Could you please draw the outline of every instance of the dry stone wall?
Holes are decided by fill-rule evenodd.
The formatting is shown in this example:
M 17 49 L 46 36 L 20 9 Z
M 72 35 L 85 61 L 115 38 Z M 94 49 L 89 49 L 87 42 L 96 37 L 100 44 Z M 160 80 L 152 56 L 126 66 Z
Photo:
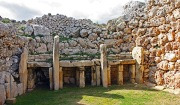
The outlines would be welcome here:
M 5 99 L 15 97 L 18 95 L 20 95 L 24 92 L 23 91 L 22 83 L 19 83 L 19 76 L 18 72 L 20 59 L 20 56 L 22 52 L 22 48 L 26 45 L 27 40 L 26 37 L 18 36 L 16 34 L 17 31 L 14 25 L 12 24 L 5 24 L 1 22 L 0 23 L 0 104 L 3 105 L 5 101 Z
M 142 28 L 140 28 L 136 31 L 138 32 L 141 30 L 145 29 L 146 30 L 144 34 L 141 34 L 143 35 L 137 33 L 138 37 L 136 39 L 136 45 L 139 46 L 143 47 L 147 52 L 145 58 L 145 62 L 147 66 L 145 70 L 145 77 L 146 75 L 146 71 L 148 74 L 149 80 L 154 83 L 158 85 L 164 85 L 165 87 L 172 88 L 180 88 L 180 62 L 179 64 L 180 56 L 180 5 L 180 1 L 178 0 L 149 0 L 147 5 L 146 12 L 148 17 L 146 21 L 144 23 L 145 26 Z

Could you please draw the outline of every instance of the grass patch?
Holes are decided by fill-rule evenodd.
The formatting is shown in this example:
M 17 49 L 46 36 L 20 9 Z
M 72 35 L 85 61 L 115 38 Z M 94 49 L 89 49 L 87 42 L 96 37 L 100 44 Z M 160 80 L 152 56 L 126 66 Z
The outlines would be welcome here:
M 126 84 L 128 85 L 118 86 L 112 86 L 108 88 L 98 87 L 87 87 L 83 88 L 73 87 L 65 87 L 64 89 L 57 91 L 50 91 L 47 89 L 36 89 L 30 93 L 27 93 L 21 96 L 17 96 L 17 103 L 14 105 L 178 105 L 180 102 L 180 96 L 176 95 L 175 95 L 161 91 L 152 90 L 140 85 L 137 86 L 132 84 Z

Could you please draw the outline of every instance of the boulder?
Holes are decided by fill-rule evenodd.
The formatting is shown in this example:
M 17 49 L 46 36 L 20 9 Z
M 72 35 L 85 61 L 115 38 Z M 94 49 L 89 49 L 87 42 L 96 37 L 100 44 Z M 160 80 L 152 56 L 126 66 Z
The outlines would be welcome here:
M 157 67 L 160 69 L 164 70 L 168 70 L 168 61 L 161 61 L 161 62 L 157 64 Z
M 177 54 L 171 53 L 166 53 L 164 57 L 164 59 L 169 60 L 167 61 L 172 61 L 173 62 L 177 60 L 176 55 Z
M 28 35 L 32 35 L 34 31 L 32 26 L 30 25 L 26 25 L 24 31 L 24 33 Z
M 50 35 L 50 31 L 47 27 L 40 25 L 32 25 L 34 32 L 35 37 L 36 36 L 41 35 L 46 36 Z
M 88 30 L 86 29 L 82 29 L 80 32 L 81 37 L 87 37 L 88 35 Z
M 5 24 L 1 22 L 0 23 L 0 36 L 7 36 L 9 33 L 9 27 Z

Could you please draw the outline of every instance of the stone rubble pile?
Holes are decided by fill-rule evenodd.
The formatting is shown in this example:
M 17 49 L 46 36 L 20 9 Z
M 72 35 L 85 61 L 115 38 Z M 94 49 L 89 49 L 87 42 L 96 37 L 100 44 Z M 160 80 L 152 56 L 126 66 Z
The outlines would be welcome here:
M 116 42 L 117 44 L 121 41 L 118 40 L 118 35 L 114 34 L 115 35 L 108 35 L 106 28 L 103 27 L 105 26 L 98 25 L 94 23 L 90 20 L 86 19 L 81 19 L 77 20 L 73 18 L 64 16 L 65 15 L 58 15 L 60 14 L 54 15 L 49 14 L 41 17 L 40 17 L 27 21 L 31 24 L 36 24 L 41 25 L 47 27 L 50 31 L 51 35 L 59 35 L 60 37 L 60 53 L 68 55 L 68 54 L 85 53 L 90 53 L 95 54 L 99 52 L 99 46 L 104 43 L 112 46 L 114 47 L 110 48 L 110 51 L 114 53 L 119 53 L 120 51 L 115 44 Z

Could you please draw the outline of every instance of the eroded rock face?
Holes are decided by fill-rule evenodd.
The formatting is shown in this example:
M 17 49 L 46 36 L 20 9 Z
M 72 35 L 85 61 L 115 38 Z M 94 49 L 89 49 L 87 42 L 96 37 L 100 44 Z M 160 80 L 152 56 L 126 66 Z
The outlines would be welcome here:
M 34 35 L 37 36 L 38 35 L 42 35 L 46 36 L 50 35 L 50 30 L 44 26 L 38 25 L 32 25 L 34 31 Z

